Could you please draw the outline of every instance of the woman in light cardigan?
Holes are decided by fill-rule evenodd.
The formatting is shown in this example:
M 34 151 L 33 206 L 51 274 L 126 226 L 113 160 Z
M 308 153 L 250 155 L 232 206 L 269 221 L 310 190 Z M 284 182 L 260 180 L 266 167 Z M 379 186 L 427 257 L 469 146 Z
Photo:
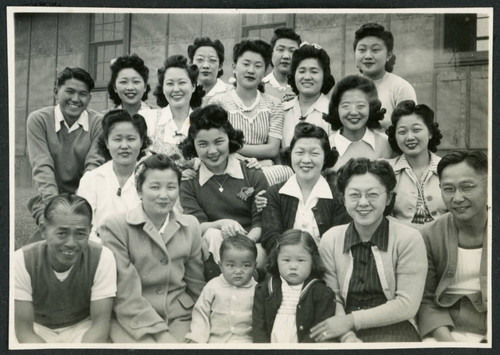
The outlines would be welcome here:
M 320 242 L 320 254 L 326 269 L 325 279 L 328 286 L 336 293 L 337 303 L 335 316 L 331 317 L 312 328 L 312 337 L 319 341 L 324 341 L 341 336 L 340 341 L 387 342 L 420 341 L 413 318 L 416 314 L 422 298 L 427 270 L 426 252 L 424 243 L 419 231 L 386 217 L 392 208 L 394 198 L 392 192 L 396 183 L 393 170 L 386 161 L 370 161 L 364 158 L 350 160 L 340 171 L 337 182 L 339 192 L 343 193 L 346 210 L 353 219 L 351 224 L 334 227 L 325 233 Z

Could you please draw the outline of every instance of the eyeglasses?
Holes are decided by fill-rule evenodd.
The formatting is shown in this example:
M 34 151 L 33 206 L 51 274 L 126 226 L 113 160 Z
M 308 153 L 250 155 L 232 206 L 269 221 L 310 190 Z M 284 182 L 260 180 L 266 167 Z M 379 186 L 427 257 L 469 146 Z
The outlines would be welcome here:
M 376 202 L 380 197 L 383 193 L 374 192 L 362 193 L 353 192 L 346 195 L 345 194 L 345 199 L 351 202 L 359 202 L 362 196 L 365 196 L 366 199 L 371 202 Z
M 450 185 L 443 186 L 441 189 L 442 190 L 442 194 L 446 197 L 453 197 L 458 189 L 463 196 L 467 196 L 471 195 L 474 191 L 476 189 L 477 185 L 471 184 L 463 184 L 465 185 L 460 185 L 457 187 Z

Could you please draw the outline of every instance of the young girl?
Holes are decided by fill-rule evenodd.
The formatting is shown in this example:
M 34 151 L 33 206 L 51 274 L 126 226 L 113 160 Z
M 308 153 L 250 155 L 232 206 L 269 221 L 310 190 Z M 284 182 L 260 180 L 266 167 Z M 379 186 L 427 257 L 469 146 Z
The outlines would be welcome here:
M 199 222 L 192 216 L 177 213 L 173 208 L 178 198 L 181 173 L 172 160 L 164 154 L 155 154 L 139 161 L 135 170 L 136 188 L 142 203 L 134 209 L 127 212 L 111 216 L 103 223 L 98 231 L 105 246 L 109 247 L 115 255 L 117 268 L 117 296 L 114 306 L 115 317 L 111 326 L 110 336 L 112 341 L 121 343 L 144 342 L 162 343 L 183 342 L 190 325 L 192 309 L 205 284 L 201 254 L 201 236 Z
M 257 249 L 254 242 L 243 236 L 234 236 L 223 241 L 220 250 L 220 267 L 223 274 L 211 280 L 204 288 L 193 309 L 191 325 L 191 331 L 186 336 L 187 342 L 206 343 L 252 343 L 252 312 L 253 300 L 256 282 L 252 277 L 256 267 Z
M 377 95 L 377 90 L 372 80 L 359 76 L 347 76 L 335 86 L 329 106 L 329 117 L 333 129 L 338 131 L 330 136 L 330 144 L 339 151 L 339 158 L 333 168 L 335 172 L 351 158 L 365 157 L 371 160 L 382 158 L 391 158 L 393 153 L 385 135 L 375 131 L 381 127 L 379 121 L 383 119 L 384 113 Z
M 351 220 L 344 208 L 341 198 L 334 187 L 330 185 L 321 174 L 325 169 L 333 166 L 337 158 L 336 151 L 331 150 L 327 134 L 321 127 L 305 122 L 299 122 L 294 129 L 295 133 L 286 154 L 286 159 L 296 173 L 286 181 L 270 187 L 266 194 L 268 205 L 263 211 L 262 218 L 263 231 L 262 236 L 262 244 L 269 253 L 279 237 L 284 231 L 294 228 L 309 232 L 318 245 L 322 234 L 335 225 L 347 223 Z
M 408 82 L 402 78 L 392 73 L 397 58 L 393 52 L 394 40 L 392 33 L 379 24 L 375 23 L 368 23 L 361 26 L 355 33 L 355 39 L 353 45 L 356 65 L 363 76 L 372 80 L 376 86 L 382 106 L 386 111 L 385 117 L 380 123 L 384 130 L 390 126 L 391 122 L 391 115 L 395 107 L 403 100 L 411 100 L 416 101 L 416 95 L 413 86 Z
M 147 127 L 144 118 L 138 114 L 130 115 L 126 110 L 115 110 L 107 112 L 102 121 L 103 134 L 99 140 L 99 147 L 104 157 L 111 160 L 98 168 L 86 173 L 80 181 L 78 194 L 86 199 L 92 207 L 93 213 L 93 223 L 90 239 L 101 242 L 96 233 L 97 229 L 109 215 L 124 212 L 137 206 L 140 202 L 135 185 L 133 172 L 138 159 L 143 156 L 146 149 L 150 144 L 150 140 L 147 135 Z
M 324 270 L 315 241 L 310 234 L 296 229 L 285 231 L 268 257 L 266 267 L 269 274 L 265 281 L 259 283 L 255 291 L 253 311 L 253 340 L 257 343 L 269 342 L 279 343 L 315 342 L 310 335 L 310 328 L 335 314 L 335 293 L 321 280 Z
M 223 239 L 239 235 L 245 236 L 255 242 L 259 242 L 261 235 L 261 215 L 257 211 L 254 201 L 255 194 L 268 187 L 266 179 L 261 170 L 247 168 L 244 161 L 240 161 L 230 154 L 238 150 L 243 144 L 243 136 L 242 132 L 233 128 L 228 120 L 228 114 L 222 107 L 215 105 L 209 105 L 201 109 L 194 111 L 190 117 L 191 122 L 188 137 L 180 146 L 186 158 L 200 157 L 201 164 L 195 178 L 184 181 L 181 186 L 181 204 L 185 213 L 194 215 L 201 224 L 201 229 L 203 236 L 205 261 L 212 255 L 214 262 L 219 263 L 219 249 Z M 260 242 L 257 248 L 261 249 Z

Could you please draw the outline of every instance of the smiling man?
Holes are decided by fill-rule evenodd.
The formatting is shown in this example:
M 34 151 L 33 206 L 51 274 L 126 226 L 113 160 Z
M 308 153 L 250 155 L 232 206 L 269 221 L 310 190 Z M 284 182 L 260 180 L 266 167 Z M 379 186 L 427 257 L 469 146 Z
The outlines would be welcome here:
M 423 340 L 479 342 L 484 342 L 487 331 L 487 278 L 488 252 L 487 248 L 488 212 L 487 202 L 488 198 L 488 163 L 486 155 L 481 152 L 460 151 L 447 154 L 438 164 L 437 168 L 443 200 L 450 212 L 425 226 L 421 231 L 427 248 L 428 262 L 428 271 L 423 300 L 419 312 L 419 328 L 422 337 L 429 337 Z
M 288 75 L 290 74 L 292 57 L 294 51 L 299 48 L 301 41 L 300 36 L 291 28 L 281 27 L 276 29 L 270 43 L 273 51 L 272 54 L 272 61 L 273 71 L 263 79 L 265 93 L 272 95 L 283 101 L 288 101 L 294 98 L 295 96 L 291 87 L 288 83 Z
M 74 193 L 84 172 L 92 169 L 104 163 L 104 159 L 97 151 L 97 138 L 102 134 L 101 118 L 95 111 L 86 110 L 91 98 L 90 92 L 94 87 L 94 82 L 89 73 L 80 68 L 66 68 L 58 74 L 55 91 L 58 105 L 43 108 L 31 113 L 27 120 L 27 136 L 28 150 L 32 171 L 33 180 L 38 194 L 28 202 L 28 207 L 38 226 L 43 222 L 43 211 L 48 200 L 59 193 Z M 42 237 L 38 231 L 30 237 L 30 242 L 36 241 Z

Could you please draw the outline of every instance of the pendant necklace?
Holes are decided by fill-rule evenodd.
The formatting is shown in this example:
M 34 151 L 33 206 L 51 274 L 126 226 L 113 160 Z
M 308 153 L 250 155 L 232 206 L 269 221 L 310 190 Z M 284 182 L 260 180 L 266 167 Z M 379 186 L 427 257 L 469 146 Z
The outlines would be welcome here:
M 214 174 L 214 179 L 212 179 L 216 182 L 219 187 L 220 188 L 218 190 L 222 193 L 224 190 L 223 185 L 227 179 L 228 175 L 227 174 L 221 184 L 216 178 Z

